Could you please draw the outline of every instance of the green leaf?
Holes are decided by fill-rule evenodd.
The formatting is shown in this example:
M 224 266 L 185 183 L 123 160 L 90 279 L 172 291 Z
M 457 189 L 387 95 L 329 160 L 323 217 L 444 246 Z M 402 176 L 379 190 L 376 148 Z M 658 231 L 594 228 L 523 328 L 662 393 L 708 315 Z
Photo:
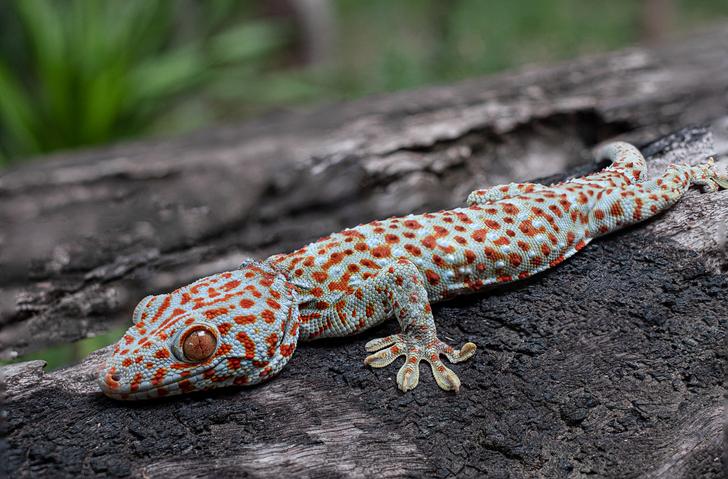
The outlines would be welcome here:
M 263 56 L 272 52 L 284 43 L 284 31 L 283 27 L 263 22 L 254 22 L 250 21 L 226 30 L 216 35 L 210 40 L 208 52 L 213 63 L 221 63 L 259 60 Z
M 4 64 L 0 63 L 0 122 L 2 126 L 1 130 L 6 130 L 6 134 L 10 137 L 14 145 L 9 147 L 13 153 L 22 154 L 37 153 L 41 148 L 35 135 L 36 127 L 32 101 L 18 81 Z

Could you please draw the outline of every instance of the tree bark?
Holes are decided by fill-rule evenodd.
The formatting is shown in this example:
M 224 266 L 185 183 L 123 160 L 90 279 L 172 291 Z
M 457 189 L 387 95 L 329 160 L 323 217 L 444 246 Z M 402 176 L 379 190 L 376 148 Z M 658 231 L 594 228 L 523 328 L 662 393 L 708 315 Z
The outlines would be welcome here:
M 721 477 L 725 472 L 726 323 L 728 191 L 703 196 L 693 190 L 675 207 L 658 218 L 596 242 L 562 265 L 522 283 L 438 305 L 434 313 L 442 339 L 475 342 L 481 349 L 471 361 L 454 366 L 464 385 L 459 395 L 442 393 L 424 368 L 418 389 L 403 395 L 395 388 L 396 367 L 373 370 L 363 367 L 365 341 L 397 330 L 393 321 L 357 337 L 302 345 L 280 376 L 261 386 L 136 404 L 115 402 L 100 396 L 93 380 L 103 349 L 72 368 L 45 373 L 39 360 L 0 368 L 4 399 L 1 473 L 20 477 L 81 475 L 159 477 L 303 475 L 313 477 L 417 476 L 582 477 Z M 638 142 L 649 157 L 650 177 L 662 172 L 668 162 L 700 162 L 713 153 L 719 161 L 728 157 L 726 28 L 659 50 L 631 50 L 512 74 L 269 117 L 238 127 L 208 131 L 187 137 L 63 155 L 7 171 L 0 176 L 0 209 L 2 257 L 0 344 L 5 355 L 80 338 L 129 318 L 132 305 L 146 293 L 165 291 L 203 275 L 235 267 L 245 255 L 262 256 L 295 248 L 321 235 L 374 218 L 459 205 L 473 188 L 515 180 L 552 181 L 597 169 L 585 156 L 593 143 L 617 136 Z M 650 143 L 663 131 L 694 122 L 710 122 L 710 128 L 688 128 Z

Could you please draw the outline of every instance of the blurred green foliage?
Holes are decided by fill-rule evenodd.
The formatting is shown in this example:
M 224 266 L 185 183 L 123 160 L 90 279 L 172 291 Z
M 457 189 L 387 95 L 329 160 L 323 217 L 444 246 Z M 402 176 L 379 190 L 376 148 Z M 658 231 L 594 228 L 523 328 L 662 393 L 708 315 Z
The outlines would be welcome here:
M 52 370 L 78 362 L 92 352 L 107 345 L 115 342 L 122 337 L 127 328 L 127 326 L 115 328 L 101 335 L 90 337 L 73 343 L 53 347 L 21 356 L 13 360 L 0 360 L 0 365 L 4 365 L 22 361 L 43 360 L 47 362 L 46 372 Z
M 191 99 L 199 99 L 217 86 L 216 81 L 225 74 L 240 80 L 242 85 L 258 76 L 258 71 L 274 51 L 286 42 L 285 31 L 272 23 L 250 20 L 229 24 L 230 14 L 246 15 L 248 3 L 231 1 L 183 2 L 144 0 L 105 1 L 85 0 L 14 0 L 0 9 L 0 25 L 3 32 L 0 48 L 0 160 L 77 146 L 95 144 L 154 130 L 157 121 L 168 121 L 172 130 L 185 130 L 205 123 L 211 119 L 197 113 Z
M 321 3 L 330 11 L 331 55 L 326 61 L 313 65 L 300 58 L 301 45 L 320 32 L 303 29 L 300 3 L 295 0 L 263 2 L 248 0 L 10 0 L 0 6 L 0 164 L 54 150 L 97 144 L 139 135 L 179 132 L 216 122 L 244 117 L 267 109 L 316 100 L 339 99 L 481 75 L 530 62 L 547 62 L 620 47 L 641 40 L 645 0 L 615 0 L 608 2 L 581 0 L 397 0 L 332 0 Z M 724 0 L 663 0 L 673 11 L 670 30 L 681 30 L 728 16 L 728 3 Z

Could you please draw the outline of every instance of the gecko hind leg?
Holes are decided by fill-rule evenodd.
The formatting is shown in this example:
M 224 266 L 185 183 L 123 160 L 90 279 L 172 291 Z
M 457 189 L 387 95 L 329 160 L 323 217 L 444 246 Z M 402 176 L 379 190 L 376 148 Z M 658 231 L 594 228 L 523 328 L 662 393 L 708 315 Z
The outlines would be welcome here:
M 419 365 L 422 360 L 430 364 L 436 382 L 444 390 L 458 391 L 461 384 L 457 375 L 444 365 L 439 356 L 444 355 L 453 363 L 464 361 L 475 353 L 476 347 L 473 343 L 466 343 L 458 350 L 440 340 L 437 336 L 434 321 L 421 275 L 415 265 L 406 259 L 401 259 L 387 267 L 375 277 L 369 287 L 369 292 L 386 300 L 391 306 L 402 329 L 401 333 L 369 341 L 365 347 L 371 354 L 365 360 L 365 364 L 379 368 L 387 366 L 400 356 L 406 356 L 405 364 L 398 371 L 397 380 L 399 388 L 403 391 L 414 389 L 419 381 Z

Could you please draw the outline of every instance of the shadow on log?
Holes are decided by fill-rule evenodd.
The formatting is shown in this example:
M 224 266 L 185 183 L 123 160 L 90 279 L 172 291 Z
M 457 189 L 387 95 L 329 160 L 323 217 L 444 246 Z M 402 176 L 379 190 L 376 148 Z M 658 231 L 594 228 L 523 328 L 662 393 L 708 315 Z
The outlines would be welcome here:
M 396 367 L 373 370 L 363 367 L 365 341 L 397 330 L 393 321 L 355 338 L 302 345 L 280 376 L 263 386 L 135 404 L 115 402 L 99 395 L 93 379 L 103 350 L 71 368 L 44 374 L 42 361 L 0 368 L 4 397 L 0 473 L 11 476 L 217 477 L 287 475 L 325 477 L 413 476 L 574 477 L 723 477 L 725 457 L 726 332 L 728 325 L 726 234 L 728 191 L 703 196 L 693 190 L 672 210 L 649 222 L 595 242 L 559 267 L 510 287 L 437 305 L 435 315 L 442 340 L 475 342 L 481 349 L 473 360 L 454 366 L 464 384 L 460 395 L 444 394 L 425 373 L 417 390 L 403 395 L 395 388 Z M 263 255 L 296 247 L 322 234 L 379 216 L 457 205 L 476 186 L 547 176 L 549 182 L 596 168 L 583 159 L 589 145 L 615 135 L 642 142 L 652 177 L 672 162 L 697 162 L 714 153 L 722 160 L 728 151 L 725 111 L 728 64 L 723 55 L 727 29 L 660 51 L 629 51 L 546 68 L 262 120 L 256 124 L 157 143 L 145 143 L 72 155 L 23 166 L 0 176 L 0 218 L 12 226 L 2 237 L 2 347 L 6 353 L 79 338 L 127 317 L 132 304 L 147 292 L 168 289 L 202 275 L 235 266 L 246 253 Z M 693 120 L 712 121 L 712 134 L 704 128 L 686 129 L 646 145 L 661 130 Z

